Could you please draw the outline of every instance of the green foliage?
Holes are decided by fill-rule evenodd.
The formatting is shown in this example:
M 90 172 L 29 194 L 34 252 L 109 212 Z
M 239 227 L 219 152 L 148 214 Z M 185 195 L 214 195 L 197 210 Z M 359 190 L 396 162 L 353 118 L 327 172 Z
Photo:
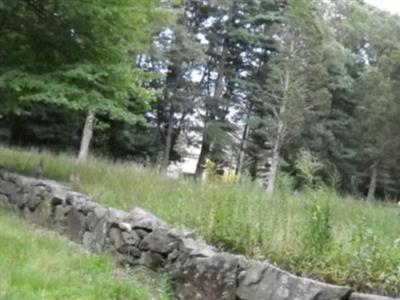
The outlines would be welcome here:
M 205 172 L 207 176 L 207 180 L 208 179 L 212 181 L 215 180 L 218 176 L 218 166 L 216 163 L 209 159 L 207 159 L 205 165 Z
M 86 254 L 82 249 L 56 234 L 33 228 L 31 225 L 22 222 L 0 210 L 0 267 L 2 271 L 0 277 L 0 299 L 30 300 L 35 299 L 78 299 L 93 300 L 98 299 L 121 300 L 125 299 L 140 300 L 158 299 L 163 300 L 171 299 L 167 293 L 153 292 L 147 283 L 148 279 L 144 277 L 139 281 L 130 277 L 128 270 L 118 270 L 116 263 L 108 257 L 97 255 Z M 155 288 L 165 288 L 164 284 L 158 284 Z
M 349 284 L 358 290 L 399 296 L 400 292 L 398 265 L 400 265 L 400 246 L 397 229 L 400 225 L 398 209 L 395 205 L 377 203 L 368 205 L 353 198 L 338 196 L 332 189 L 322 188 L 317 190 L 311 189 L 293 195 L 290 180 L 280 179 L 277 192 L 273 197 L 265 195 L 264 191 L 243 176 L 239 182 L 228 184 L 221 182 L 200 183 L 191 180 L 166 178 L 155 170 L 140 168 L 132 164 L 111 163 L 105 160 L 93 159 L 76 167 L 72 157 L 64 154 L 58 155 L 42 152 L 13 150 L 2 148 L 0 152 L 0 165 L 12 170 L 28 174 L 34 174 L 40 160 L 44 158 L 44 176 L 67 182 L 72 171 L 79 175 L 79 182 L 74 181 L 75 188 L 90 195 L 105 205 L 129 210 L 136 206 L 142 207 L 151 211 L 175 226 L 195 229 L 201 237 L 219 247 L 259 258 L 265 258 L 291 271 L 329 282 L 341 284 Z M 361 252 L 363 259 L 357 258 Z
M 126 208 L 134 203 L 142 204 L 172 222 L 197 228 L 205 238 L 223 247 L 276 260 L 288 268 L 336 282 L 347 281 L 364 290 L 369 285 L 396 293 L 399 289 L 395 279 L 399 272 L 389 266 L 389 260 L 398 262 L 398 256 L 384 245 L 396 246 L 387 222 L 393 211 L 380 207 L 372 211 L 358 203 L 340 201 L 335 193 L 321 188 L 328 183 L 341 191 L 355 195 L 375 194 L 382 199 L 398 198 L 400 191 L 399 87 L 400 69 L 400 18 L 377 10 L 360 1 L 339 0 L 335 1 L 283 0 L 259 1 L 237 0 L 211 1 L 103 0 L 67 1 L 45 0 L 0 0 L 0 99 L 1 137 L 9 136 L 9 143 L 74 150 L 83 115 L 89 112 L 95 114 L 103 132 L 95 138 L 95 152 L 116 158 L 137 159 L 153 165 L 163 151 L 162 166 L 167 167 L 170 161 L 181 158 L 182 143 L 192 146 L 201 139 L 201 153 L 198 163 L 198 176 L 206 165 L 211 176 L 215 178 L 220 166 L 235 168 L 234 162 L 240 162 L 237 171 L 251 174 L 252 179 L 274 183 L 273 177 L 279 176 L 277 194 L 268 198 L 243 175 L 236 186 L 217 179 L 203 186 L 180 180 L 171 181 L 150 170 L 134 171 L 123 165 L 94 160 L 75 169 L 68 156 L 46 157 L 48 174 L 55 178 L 67 181 L 71 172 L 81 172 L 80 188 L 107 203 Z M 338 231 L 343 227 L 348 228 L 360 212 L 372 223 L 380 223 L 364 238 L 348 229 L 342 236 Z M 34 172 L 37 154 L 24 154 L 30 160 L 21 160 L 13 153 L 3 153 L 5 164 L 25 172 Z M 368 265 L 364 274 L 360 261 L 350 259 L 360 249 Z M 304 186 L 303 192 L 293 197 L 293 189 Z M 372 261 L 379 261 L 383 267 L 382 276 L 378 274 L 379 266 Z M 207 157 L 216 164 L 205 164 Z M 350 274 L 350 266 L 358 271 Z M 382 225 L 377 215 L 385 219 Z M 112 182 L 111 190 L 105 187 Z
M 303 180 L 306 186 L 312 188 L 317 186 L 320 182 L 319 178 L 317 177 L 318 173 L 323 169 L 323 164 L 314 156 L 313 156 L 311 152 L 306 150 L 301 151 L 297 160 L 296 159 L 295 167 L 299 174 L 298 176 Z
M 157 1 L 135 1 L 127 0 L 121 1 L 107 0 L 101 5 L 96 1 L 90 0 L 83 3 L 75 1 L 59 2 L 52 0 L 37 2 L 23 1 L 17 6 L 13 7 L 9 13 L 17 13 L 15 20 L 8 16 L 8 5 L 0 6 L 0 15 L 4 16 L 3 26 L 0 30 L 7 33 L 1 37 L 1 43 L 8 46 L 0 50 L 0 56 L 3 62 L 0 71 L 0 93 L 6 97 L 8 102 L 16 106 L 31 102 L 40 102 L 53 104 L 80 111 L 90 111 L 109 114 L 113 118 L 134 123 L 140 119 L 131 109 L 135 102 L 147 107 L 150 99 L 154 98 L 154 91 L 148 88 L 149 76 L 135 66 L 129 54 L 147 49 L 153 31 L 157 25 L 157 16 L 161 16 L 161 11 L 156 9 Z
M 314 192 L 313 194 L 310 194 L 310 198 L 308 202 L 306 202 L 307 221 L 305 227 L 304 239 L 303 242 L 306 249 L 310 249 L 312 251 L 309 255 L 315 255 L 315 253 L 322 255 L 324 251 L 328 251 L 332 245 L 333 239 L 333 234 L 332 230 L 331 217 L 330 204 L 326 201 L 318 199 L 318 193 Z

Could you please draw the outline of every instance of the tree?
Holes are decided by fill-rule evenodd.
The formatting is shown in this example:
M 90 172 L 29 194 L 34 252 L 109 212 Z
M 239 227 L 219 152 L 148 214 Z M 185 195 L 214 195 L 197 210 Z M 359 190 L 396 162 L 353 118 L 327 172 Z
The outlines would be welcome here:
M 370 164 L 365 170 L 370 176 L 367 198 L 370 201 L 374 199 L 379 178 L 383 171 L 391 167 L 399 159 L 398 150 L 400 146 L 400 141 L 398 138 L 398 131 L 400 128 L 398 124 L 398 118 L 400 111 L 400 106 L 397 100 L 400 93 L 397 81 L 400 77 L 400 67 L 399 63 L 400 55 L 400 49 L 390 49 L 385 55 L 380 58 L 379 64 L 376 67 L 370 66 L 361 80 L 360 88 L 363 99 L 363 105 L 358 108 L 357 113 L 357 127 L 359 134 L 359 145 L 363 147 L 359 151 L 364 157 L 365 162 Z
M 256 78 L 258 85 L 254 98 L 259 99 L 257 104 L 258 114 L 256 118 L 256 134 L 263 135 L 265 139 L 260 148 L 262 153 L 258 155 L 258 162 L 262 166 L 258 167 L 258 174 L 268 193 L 273 193 L 276 180 L 280 167 L 283 146 L 293 137 L 301 134 L 306 112 L 329 101 L 329 94 L 318 85 L 313 86 L 313 77 L 321 75 L 322 71 L 316 68 L 321 64 L 321 50 L 324 40 L 323 31 L 320 26 L 320 19 L 314 14 L 310 1 L 297 0 L 290 2 L 284 13 L 282 22 L 273 29 L 273 33 L 277 38 L 278 50 L 272 54 L 269 63 L 263 66 Z M 268 147 L 262 146 L 266 144 L 270 145 Z
M 6 47 L 1 50 L 0 56 L 5 62 L 2 66 L 0 77 L 0 92 L 15 106 L 31 102 L 50 103 L 85 113 L 87 115 L 83 132 L 79 159 L 84 160 L 87 155 L 93 129 L 93 124 L 96 114 L 108 114 L 111 118 L 118 119 L 133 123 L 142 120 L 130 108 L 134 102 L 147 105 L 152 96 L 152 91 L 146 88 L 146 81 L 150 78 L 134 65 L 132 58 L 135 52 L 145 50 L 152 32 L 156 25 L 154 16 L 159 13 L 155 8 L 157 1 L 135 1 L 127 0 L 121 1 L 107 0 L 101 5 L 96 1 L 71 1 L 60 3 L 54 0 L 38 1 L 22 0 L 10 10 L 8 4 L 0 6 L 0 14 L 4 16 L 2 30 L 8 33 L 1 41 Z
M 250 85 L 252 72 L 260 63 L 261 57 L 268 58 L 266 52 L 271 49 L 272 40 L 262 33 L 271 24 L 277 21 L 276 15 L 284 1 L 263 1 L 259 2 L 243 0 L 232 1 L 210 2 L 205 1 L 197 7 L 199 14 L 198 18 L 201 25 L 199 32 L 207 42 L 208 48 L 207 52 L 208 59 L 202 71 L 204 91 L 202 113 L 203 124 L 201 150 L 196 171 L 197 176 L 201 175 L 207 158 L 217 163 L 218 167 L 231 166 L 233 160 L 234 152 L 239 152 L 237 160 L 242 162 L 247 135 L 238 142 L 236 137 L 238 130 L 243 124 L 238 126 L 236 123 L 240 114 L 248 115 L 247 94 L 246 88 Z
M 376 188 L 380 188 L 381 196 L 384 192 L 397 193 L 395 176 L 397 172 L 395 167 L 397 142 L 393 135 L 396 127 L 393 120 L 398 113 L 396 104 L 394 100 L 396 92 L 393 78 L 395 78 L 396 52 L 400 30 L 399 18 L 383 12 L 359 2 L 337 1 L 330 1 L 324 10 L 329 24 L 335 37 L 352 55 L 347 66 L 348 74 L 339 81 L 345 84 L 334 85 L 331 90 L 334 112 L 329 122 L 330 139 L 336 142 L 325 142 L 331 154 L 330 160 L 343 178 L 343 187 L 353 192 L 362 191 L 371 200 L 376 193 Z M 369 187 L 365 190 L 365 183 Z M 337 88 L 341 86 L 346 88 Z
M 173 6 L 174 16 L 174 22 L 162 30 L 157 36 L 154 43 L 154 49 L 150 63 L 145 63 L 151 66 L 152 70 L 165 74 L 165 76 L 160 77 L 156 85 L 162 92 L 154 103 L 153 107 L 157 125 L 161 138 L 160 142 L 163 146 L 161 165 L 163 169 L 167 168 L 172 158 L 176 158 L 177 154 L 173 157 L 175 146 L 185 127 L 190 124 L 188 116 L 193 115 L 196 105 L 196 101 L 200 95 L 200 83 L 194 78 L 194 74 L 202 65 L 205 58 L 204 47 L 195 35 L 195 30 L 194 17 L 190 11 L 191 8 L 190 3 L 179 4 Z

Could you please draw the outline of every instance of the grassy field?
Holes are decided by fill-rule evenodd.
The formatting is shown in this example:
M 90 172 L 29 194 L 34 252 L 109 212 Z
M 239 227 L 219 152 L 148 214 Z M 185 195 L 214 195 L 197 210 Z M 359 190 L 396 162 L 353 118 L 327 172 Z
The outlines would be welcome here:
M 96 159 L 74 168 L 74 160 L 70 156 L 2 148 L 0 152 L 0 165 L 12 170 L 27 174 L 33 174 L 42 158 L 44 162 L 44 174 L 48 177 L 68 183 L 71 172 L 78 173 L 80 180 L 74 184 L 77 189 L 92 196 L 98 201 L 106 205 L 129 210 L 135 206 L 139 206 L 149 210 L 174 225 L 195 229 L 199 235 L 207 241 L 222 248 L 257 258 L 265 258 L 290 271 L 329 282 L 350 285 L 358 290 L 400 296 L 400 211 L 395 205 L 378 203 L 371 204 L 348 197 L 340 197 L 331 189 L 324 187 L 294 195 L 291 191 L 289 181 L 281 179 L 278 192 L 272 197 L 267 197 L 263 191 L 245 178 L 238 183 L 209 182 L 205 183 L 182 179 L 175 180 L 167 178 L 155 170 L 140 168 L 132 164 L 113 163 L 106 160 Z
M 58 299 L 91 300 L 103 299 L 110 300 L 123 300 L 127 299 L 138 300 L 164 300 L 169 299 L 166 292 L 162 292 L 163 282 L 153 283 L 151 279 L 140 274 L 140 280 L 133 278 L 128 270 L 119 269 L 111 258 L 97 255 L 90 255 L 86 253 L 82 249 L 56 234 L 33 228 L 27 223 L 0 210 L 0 300 L 54 300 Z

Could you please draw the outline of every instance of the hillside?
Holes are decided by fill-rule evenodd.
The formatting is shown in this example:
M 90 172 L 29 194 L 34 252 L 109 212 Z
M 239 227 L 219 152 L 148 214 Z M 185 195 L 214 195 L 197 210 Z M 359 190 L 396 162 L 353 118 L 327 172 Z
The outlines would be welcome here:
M 383 294 L 400 295 L 400 288 L 398 268 L 400 264 L 400 246 L 397 229 L 400 225 L 399 211 L 396 205 L 377 203 L 368 203 L 348 197 L 342 197 L 329 188 L 323 186 L 296 194 L 292 193 L 288 180 L 282 179 L 279 184 L 279 188 L 274 197 L 267 196 L 260 188 L 250 181 L 244 179 L 238 183 L 224 183 L 219 180 L 204 182 L 182 179 L 169 179 L 155 170 L 142 168 L 129 164 L 112 163 L 102 159 L 93 159 L 76 167 L 73 157 L 48 153 L 1 148 L 0 153 L 0 165 L 10 170 L 33 175 L 42 159 L 44 176 L 66 182 L 108 206 L 117 207 L 127 210 L 139 206 L 149 210 L 174 225 L 195 229 L 198 234 L 209 242 L 221 248 L 259 258 L 265 258 L 293 272 L 337 284 L 348 284 L 360 291 L 373 292 Z
M 80 247 L 72 243 L 57 234 L 52 233 L 36 227 L 30 223 L 24 222 L 0 209 L 0 267 L 1 271 L 0 278 L 0 300 L 23 300 L 48 299 L 54 300 L 71 299 L 94 300 L 100 299 L 109 300 L 125 299 L 140 300 L 169 300 L 165 282 L 161 277 L 151 278 L 149 274 L 137 270 L 133 272 L 117 267 L 116 262 L 111 257 L 89 254 Z

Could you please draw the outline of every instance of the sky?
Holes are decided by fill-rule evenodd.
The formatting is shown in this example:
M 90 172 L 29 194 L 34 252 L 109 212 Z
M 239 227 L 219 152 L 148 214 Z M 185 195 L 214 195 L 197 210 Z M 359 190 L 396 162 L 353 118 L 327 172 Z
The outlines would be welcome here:
M 396 13 L 400 15 L 400 0 L 366 0 L 366 2 L 381 9 L 394 13 Z

